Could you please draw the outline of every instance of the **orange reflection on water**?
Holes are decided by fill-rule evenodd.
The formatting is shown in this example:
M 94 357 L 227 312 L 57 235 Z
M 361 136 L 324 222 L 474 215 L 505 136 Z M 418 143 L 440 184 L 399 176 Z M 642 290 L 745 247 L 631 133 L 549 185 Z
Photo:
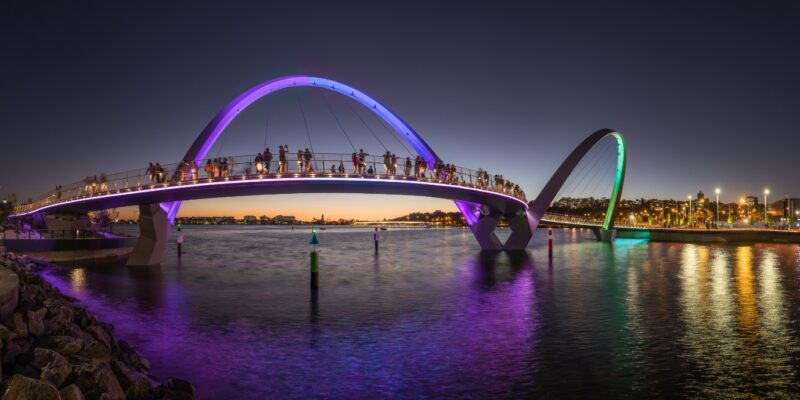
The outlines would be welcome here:
M 739 246 L 736 251 L 737 286 L 739 301 L 739 313 L 738 318 L 739 324 L 743 331 L 750 332 L 755 328 L 758 321 L 758 312 L 753 279 L 753 250 L 751 246 Z
M 70 271 L 69 275 L 71 284 L 73 289 L 79 292 L 86 288 L 87 283 L 86 280 L 85 269 L 80 267 L 76 267 Z

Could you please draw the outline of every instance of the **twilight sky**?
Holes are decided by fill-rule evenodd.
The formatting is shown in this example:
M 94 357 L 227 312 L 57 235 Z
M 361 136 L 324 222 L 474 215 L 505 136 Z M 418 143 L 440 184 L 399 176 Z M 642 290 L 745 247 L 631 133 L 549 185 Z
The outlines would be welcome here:
M 446 162 L 503 173 L 534 197 L 564 157 L 588 134 L 609 126 L 627 135 L 629 159 L 624 197 L 686 197 L 688 193 L 722 187 L 724 201 L 771 188 L 773 198 L 800 194 L 796 155 L 800 149 L 800 11 L 796 2 L 639 2 L 589 5 L 582 2 L 417 2 L 266 2 L 128 1 L 38 2 L 11 0 L 0 3 L 0 195 L 15 192 L 24 199 L 89 175 L 137 168 L 150 161 L 176 162 L 215 113 L 239 93 L 260 82 L 288 74 L 314 74 L 349 83 L 383 102 L 413 126 Z M 262 150 L 265 120 L 275 121 L 267 135 L 270 148 L 286 142 L 294 149 L 308 144 L 296 100 L 305 106 L 316 150 L 342 153 L 351 151 L 325 107 L 328 98 L 359 146 L 375 154 L 383 149 L 358 123 L 345 100 L 304 90 L 264 99 L 246 111 L 231 125 L 210 154 L 251 154 Z M 225 198 L 185 203 L 181 215 L 293 214 L 302 217 L 325 213 L 327 217 L 366 218 L 393 217 L 414 210 L 455 209 L 449 201 L 424 198 L 338 195 Z

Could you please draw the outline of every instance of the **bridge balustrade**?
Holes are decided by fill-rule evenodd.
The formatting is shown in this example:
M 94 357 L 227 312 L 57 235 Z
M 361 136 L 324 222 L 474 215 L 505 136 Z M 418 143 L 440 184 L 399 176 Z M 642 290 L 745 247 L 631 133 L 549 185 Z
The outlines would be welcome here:
M 26 213 L 50 205 L 85 198 L 134 191 L 140 191 L 178 185 L 188 185 L 207 182 L 258 179 L 278 179 L 282 177 L 309 178 L 340 177 L 357 177 L 377 179 L 397 179 L 430 182 L 470 187 L 509 195 L 526 201 L 524 192 L 506 188 L 494 175 L 477 170 L 456 166 L 454 174 L 441 171 L 437 173 L 429 166 L 417 175 L 412 158 L 410 171 L 406 172 L 404 157 L 397 157 L 397 165 L 384 165 L 383 155 L 366 155 L 362 169 L 354 165 L 350 154 L 328 153 L 315 153 L 308 164 L 295 153 L 287 153 L 285 168 L 278 172 L 280 163 L 277 154 L 269 164 L 269 172 L 259 171 L 255 161 L 256 155 L 245 155 L 222 157 L 216 157 L 220 160 L 227 159 L 227 169 L 213 167 L 210 174 L 205 171 L 206 163 L 200 163 L 196 166 L 180 162 L 160 165 L 164 173 L 152 175 L 148 174 L 148 168 L 141 168 L 99 176 L 96 184 L 89 178 L 60 187 L 41 196 L 36 201 L 15 205 L 14 214 Z M 340 165 L 344 168 L 344 172 L 340 172 Z M 367 172 L 372 166 L 372 174 Z

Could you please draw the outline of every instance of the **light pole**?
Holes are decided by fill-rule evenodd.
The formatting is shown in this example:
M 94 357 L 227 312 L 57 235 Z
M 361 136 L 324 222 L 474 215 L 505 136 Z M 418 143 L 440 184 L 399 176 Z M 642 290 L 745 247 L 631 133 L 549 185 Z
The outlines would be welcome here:
M 715 190 L 716 196 L 716 226 L 718 229 L 720 220 L 719 215 L 719 196 L 721 192 L 721 190 L 720 188 L 716 188 Z
M 767 201 L 767 197 L 770 192 L 769 189 L 765 189 L 764 192 L 764 213 L 765 221 L 764 220 L 765 229 L 768 225 L 767 224 L 767 214 L 768 208 Z
M 690 195 L 688 196 L 689 204 L 689 226 L 691 229 L 693 221 L 692 204 L 692 196 Z

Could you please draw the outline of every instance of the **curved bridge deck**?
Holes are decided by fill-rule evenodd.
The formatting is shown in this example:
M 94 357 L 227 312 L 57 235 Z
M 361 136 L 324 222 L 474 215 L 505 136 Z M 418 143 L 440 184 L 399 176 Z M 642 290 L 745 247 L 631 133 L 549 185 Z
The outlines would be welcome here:
M 101 182 L 77 182 L 46 194 L 37 201 L 15 207 L 15 215 L 22 216 L 44 211 L 78 212 L 144 204 L 222 197 L 276 194 L 315 193 L 348 193 L 409 195 L 460 200 L 483 204 L 506 213 L 524 212 L 527 208 L 524 193 L 507 190 L 491 177 L 486 181 L 484 173 L 455 166 L 455 173 L 435 175 L 429 169 L 417 177 L 413 165 L 408 176 L 399 164 L 396 171 L 384 171 L 383 158 L 367 157 L 364 169 L 371 167 L 374 173 L 358 172 L 347 171 L 339 174 L 338 167 L 348 155 L 323 154 L 311 159 L 312 171 L 295 158 L 287 159 L 285 173 L 257 173 L 253 156 L 226 157 L 230 160 L 226 173 L 220 170 L 208 174 L 199 171 L 205 166 L 183 166 L 179 163 L 163 166 L 164 172 L 156 175 L 153 184 L 146 168 L 109 175 Z M 314 163 L 324 172 L 314 172 Z M 279 163 L 272 161 L 271 167 L 276 168 Z M 335 173 L 329 170 L 331 166 L 338 169 Z

